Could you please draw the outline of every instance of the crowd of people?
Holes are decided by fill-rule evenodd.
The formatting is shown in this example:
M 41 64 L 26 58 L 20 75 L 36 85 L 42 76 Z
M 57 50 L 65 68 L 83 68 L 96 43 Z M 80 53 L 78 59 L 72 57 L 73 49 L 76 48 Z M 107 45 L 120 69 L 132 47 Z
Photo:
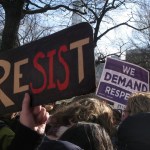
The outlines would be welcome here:
M 4 118 L 4 116 L 1 116 L 0 127 L 0 150 L 150 150 L 150 129 L 149 131 L 150 124 L 150 92 L 138 92 L 131 94 L 128 100 L 126 108 L 122 113 L 118 110 L 114 109 L 112 106 L 95 95 L 87 95 L 75 97 L 72 101 L 64 104 L 60 104 L 59 106 L 52 105 L 49 107 L 44 106 L 40 106 L 30 107 L 30 95 L 26 93 L 23 100 L 21 112 L 10 120 L 14 123 L 10 124 Z

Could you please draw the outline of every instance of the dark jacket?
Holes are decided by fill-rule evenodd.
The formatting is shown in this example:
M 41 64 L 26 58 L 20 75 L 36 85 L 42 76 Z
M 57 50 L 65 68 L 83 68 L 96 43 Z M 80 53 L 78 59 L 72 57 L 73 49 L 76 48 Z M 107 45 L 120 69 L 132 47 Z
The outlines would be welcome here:
M 138 114 L 131 116 L 130 116 L 123 121 L 120 126 L 118 130 L 118 142 L 119 150 L 150 150 L 150 113 L 138 113 Z
M 12 142 L 9 147 L 8 150 L 35 150 L 41 143 L 44 137 L 44 135 L 41 135 L 27 127 L 18 122 L 17 127 L 16 133 L 14 139 L 13 138 Z
M 50 140 L 46 137 L 45 136 L 44 140 L 41 145 L 38 149 L 39 150 L 81 150 L 81 148 L 71 143 L 66 141 L 54 140 Z

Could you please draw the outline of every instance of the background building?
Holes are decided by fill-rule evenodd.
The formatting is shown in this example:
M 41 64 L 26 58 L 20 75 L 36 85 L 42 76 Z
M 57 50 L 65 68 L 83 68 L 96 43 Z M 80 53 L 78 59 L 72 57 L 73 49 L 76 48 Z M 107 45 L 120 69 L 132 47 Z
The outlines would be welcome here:
M 72 18 L 72 25 L 74 25 L 82 22 L 82 17 L 78 14 L 74 12 L 73 11 Z M 83 11 L 83 7 L 81 7 L 82 3 L 80 0 L 75 0 L 75 2 L 74 0 L 72 4 L 74 9 L 78 10 Z
M 147 49 L 138 49 L 130 50 L 126 52 L 126 61 L 129 62 L 136 64 L 150 71 L 150 48 L 145 48 Z

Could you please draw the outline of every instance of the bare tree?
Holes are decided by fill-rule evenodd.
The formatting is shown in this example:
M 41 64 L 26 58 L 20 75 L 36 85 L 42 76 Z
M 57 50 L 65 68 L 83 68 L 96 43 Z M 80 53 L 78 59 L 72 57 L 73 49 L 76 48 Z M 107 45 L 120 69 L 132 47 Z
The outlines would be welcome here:
M 137 28 L 145 28 L 145 30 L 137 31 L 138 30 L 133 30 L 133 36 L 129 39 L 130 45 L 130 50 L 126 52 L 126 60 L 130 62 L 138 65 L 147 69 L 148 70 L 150 70 L 150 58 L 149 60 L 150 54 L 150 12 L 149 8 L 150 6 L 150 2 L 146 0 L 142 0 L 141 2 L 140 0 L 139 6 L 137 10 L 137 14 L 134 21 Z
M 19 28 L 21 17 L 22 19 L 22 9 L 24 5 L 24 1 L 22 0 L 11 1 L 9 0 L 2 0 L 1 2 L 0 0 L 0 4 L 2 4 L 2 6 L 5 12 L 5 23 L 3 31 L 2 38 L 1 50 L 4 50 L 12 48 L 17 46 L 17 42 L 18 36 L 17 36 Z
M 135 20 L 135 26 L 138 28 L 145 28 L 145 30 L 137 31 L 138 30 L 133 30 L 133 36 L 134 37 L 130 38 L 130 40 L 132 47 L 133 47 L 137 49 L 145 49 L 150 48 L 150 8 L 149 10 L 150 6 L 150 2 L 146 0 L 142 0 L 140 3 L 139 8 L 138 8 L 136 17 L 134 18 Z
M 77 13 L 82 16 L 82 18 L 93 26 L 94 38 L 94 44 L 96 48 L 96 46 L 98 41 L 105 35 L 112 30 L 115 29 L 120 26 L 125 25 L 133 28 L 138 30 L 142 29 L 136 28 L 130 25 L 130 22 L 132 18 L 132 15 L 129 19 L 119 23 L 115 22 L 113 16 L 110 14 L 114 11 L 118 10 L 127 9 L 127 4 L 130 3 L 130 0 L 79 0 L 81 1 L 81 5 L 77 7 L 85 8 L 83 9 L 73 9 L 75 8 L 71 6 L 74 0 L 24 0 L 1 0 L 0 3 L 4 10 L 5 14 L 5 22 L 2 37 L 2 42 L 1 49 L 2 51 L 16 47 L 19 45 L 18 40 L 18 33 L 21 22 L 21 20 L 25 17 L 29 19 L 31 15 L 40 14 L 44 14 L 49 11 L 53 12 L 53 18 L 57 18 L 55 9 L 56 11 L 57 9 L 57 13 L 61 14 L 65 14 L 66 16 L 64 16 L 62 20 L 68 16 L 66 15 L 70 16 L 71 12 L 73 12 Z M 22 32 L 23 27 L 20 31 L 20 35 L 24 35 L 27 39 L 23 39 L 23 37 L 21 37 L 22 43 L 30 41 L 28 34 L 23 31 Z M 31 31 L 32 27 L 30 26 L 29 26 L 27 31 Z M 34 26 L 36 26 L 35 22 L 29 22 Z M 68 23 L 63 25 L 69 26 L 69 20 Z M 132 2 L 136 3 L 136 1 L 132 0 Z M 101 26 L 105 26 L 105 30 L 103 27 Z M 32 33 L 32 35 L 34 34 L 36 33 Z M 82 10 L 84 11 L 79 11 Z M 59 23 L 58 26 L 60 25 Z M 111 26 L 109 25 L 112 24 Z
M 23 18 L 20 24 L 20 27 L 18 35 L 19 39 L 19 45 L 23 45 L 30 42 L 38 39 L 45 36 L 49 35 L 51 33 L 52 27 L 50 26 L 48 26 L 42 23 L 41 19 L 40 21 L 40 16 L 38 16 L 34 14 L 35 15 L 28 16 L 28 15 L 24 17 L 24 20 Z

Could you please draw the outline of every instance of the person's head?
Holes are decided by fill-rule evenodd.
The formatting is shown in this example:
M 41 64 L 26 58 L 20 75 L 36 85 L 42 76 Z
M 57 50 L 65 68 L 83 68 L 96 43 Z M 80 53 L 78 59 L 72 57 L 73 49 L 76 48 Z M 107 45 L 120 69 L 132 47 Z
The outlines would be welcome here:
M 125 111 L 125 118 L 130 115 L 130 116 L 141 112 L 150 112 L 150 92 L 139 92 L 131 94 L 131 96 L 129 97 Z
M 111 134 L 112 127 L 113 123 L 113 114 L 112 110 L 106 103 L 99 100 L 95 98 L 83 97 L 85 98 L 78 98 L 78 100 L 74 101 L 70 104 L 67 106 L 62 108 L 57 111 L 51 116 L 48 124 L 52 126 L 69 126 L 80 121 L 83 121 L 97 123 L 104 127 L 109 134 Z
M 63 133 L 63 134 L 60 138 L 60 140 L 67 141 L 68 141 L 79 146 L 80 147 L 85 150 L 113 150 L 113 147 L 110 138 L 108 134 L 103 127 L 102 128 L 99 124 L 93 123 L 80 122 L 73 125 L 73 126 Z
M 83 105 L 85 110 L 77 111 L 79 112 L 79 116 L 80 118 L 81 115 L 81 120 L 80 119 L 79 117 L 79 119 L 79 121 L 84 121 L 89 122 L 91 122 L 99 124 L 105 128 L 107 132 L 111 135 L 111 133 L 113 125 L 113 112 L 111 107 L 110 109 L 110 106 L 105 102 L 95 97 L 84 97 L 86 98 L 81 98 L 80 100 L 80 98 L 74 103 L 79 103 L 82 107 Z M 81 112 L 83 111 L 84 113 Z

